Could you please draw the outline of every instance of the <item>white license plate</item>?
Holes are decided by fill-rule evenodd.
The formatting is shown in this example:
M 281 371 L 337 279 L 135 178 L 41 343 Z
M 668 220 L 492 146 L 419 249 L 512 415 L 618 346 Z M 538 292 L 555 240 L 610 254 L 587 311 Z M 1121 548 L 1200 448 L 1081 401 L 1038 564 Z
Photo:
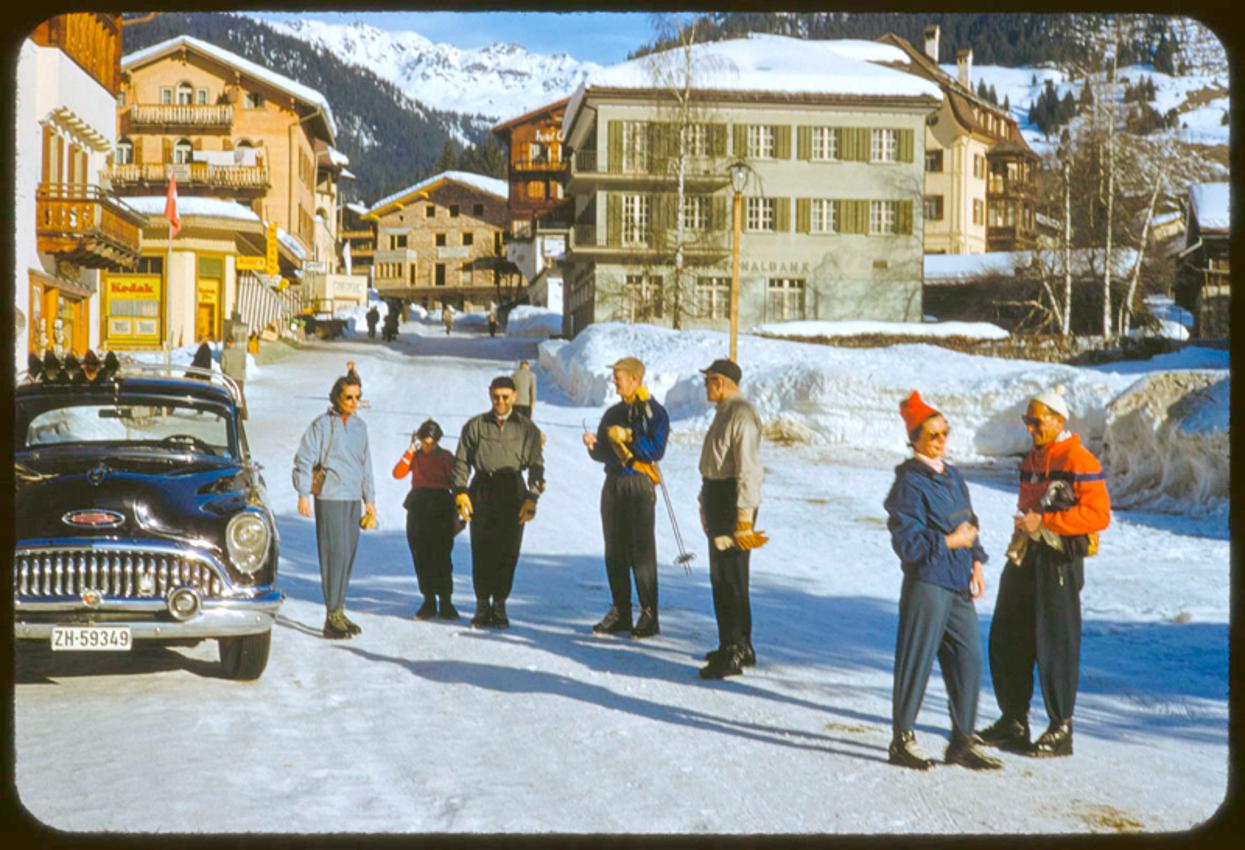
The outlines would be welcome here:
M 80 626 L 74 627 L 58 626 L 53 628 L 50 648 L 54 651 L 129 651 L 132 647 L 132 636 L 130 627 L 102 626 Z

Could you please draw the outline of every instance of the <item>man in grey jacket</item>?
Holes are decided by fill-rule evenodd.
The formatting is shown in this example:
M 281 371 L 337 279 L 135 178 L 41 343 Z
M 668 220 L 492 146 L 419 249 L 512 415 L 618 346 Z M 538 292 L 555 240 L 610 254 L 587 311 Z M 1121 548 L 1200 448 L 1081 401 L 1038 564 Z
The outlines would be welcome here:
M 338 377 L 330 393 L 331 407 L 312 421 L 304 433 L 293 462 L 293 483 L 298 496 L 298 512 L 308 518 L 313 514 L 312 488 L 314 467 L 320 464 L 326 471 L 322 487 L 314 500 L 317 546 L 327 615 L 323 631 L 324 638 L 339 639 L 361 633 L 361 628 L 345 616 L 344 601 L 359 540 L 362 503 L 368 523 L 375 522 L 375 490 L 366 425 L 356 414 L 361 396 L 361 385 L 357 373 Z
M 513 407 L 515 411 L 531 420 L 537 395 L 537 382 L 535 374 L 531 371 L 528 360 L 521 360 L 517 370 L 512 374 L 511 378 L 514 384 L 516 398 Z
M 708 664 L 699 671 L 702 678 L 717 679 L 741 673 L 741 667 L 755 665 L 756 657 L 751 641 L 751 617 L 749 595 L 750 551 L 769 541 L 764 532 L 754 530 L 763 474 L 759 453 L 763 425 L 754 408 L 740 392 L 741 368 L 729 359 L 717 359 L 703 371 L 707 400 L 716 404 L 716 414 L 706 434 L 699 463 L 702 480 L 700 507 L 702 526 L 709 540 L 710 577 L 720 645 L 705 656 Z

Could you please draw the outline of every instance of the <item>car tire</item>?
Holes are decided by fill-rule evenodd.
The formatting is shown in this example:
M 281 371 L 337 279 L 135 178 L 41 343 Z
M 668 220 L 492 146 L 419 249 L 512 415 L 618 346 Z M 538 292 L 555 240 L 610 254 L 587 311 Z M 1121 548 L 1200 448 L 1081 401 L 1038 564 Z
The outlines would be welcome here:
M 258 679 L 265 669 L 269 654 L 271 635 L 271 630 L 259 634 L 233 637 L 218 638 L 220 660 L 226 677 L 235 680 L 249 681 Z

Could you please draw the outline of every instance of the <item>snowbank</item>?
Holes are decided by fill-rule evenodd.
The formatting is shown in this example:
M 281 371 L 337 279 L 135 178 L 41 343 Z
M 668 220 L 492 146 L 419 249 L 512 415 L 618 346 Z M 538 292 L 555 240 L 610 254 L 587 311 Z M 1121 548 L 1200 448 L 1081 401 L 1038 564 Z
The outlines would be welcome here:
M 980 322 L 897 322 L 854 320 L 839 321 L 800 321 L 765 323 L 752 328 L 753 333 L 775 337 L 841 337 L 865 335 L 926 336 L 936 337 L 959 336 L 977 339 L 1002 339 L 1010 336 L 1007 331 L 992 323 Z
M 546 308 L 527 305 L 521 305 L 511 309 L 507 322 L 506 332 L 508 336 L 537 337 L 548 337 L 562 334 L 563 318 L 562 312 Z

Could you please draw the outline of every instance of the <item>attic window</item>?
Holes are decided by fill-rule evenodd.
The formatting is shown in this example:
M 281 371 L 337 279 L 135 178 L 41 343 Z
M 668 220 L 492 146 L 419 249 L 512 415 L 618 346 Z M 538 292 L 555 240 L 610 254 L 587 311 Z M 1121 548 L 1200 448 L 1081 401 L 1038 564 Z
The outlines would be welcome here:
M 473 205 L 473 215 L 480 216 L 484 214 L 484 205 L 481 203 L 477 203 Z
M 245 109 L 258 109 L 263 107 L 264 103 L 263 95 L 255 92 L 246 92 L 243 103 Z
M 449 205 L 449 215 L 451 218 L 459 216 L 459 205 Z
M 425 206 L 425 215 L 427 218 L 431 218 L 435 217 L 435 212 L 436 210 L 435 205 L 429 205 Z

